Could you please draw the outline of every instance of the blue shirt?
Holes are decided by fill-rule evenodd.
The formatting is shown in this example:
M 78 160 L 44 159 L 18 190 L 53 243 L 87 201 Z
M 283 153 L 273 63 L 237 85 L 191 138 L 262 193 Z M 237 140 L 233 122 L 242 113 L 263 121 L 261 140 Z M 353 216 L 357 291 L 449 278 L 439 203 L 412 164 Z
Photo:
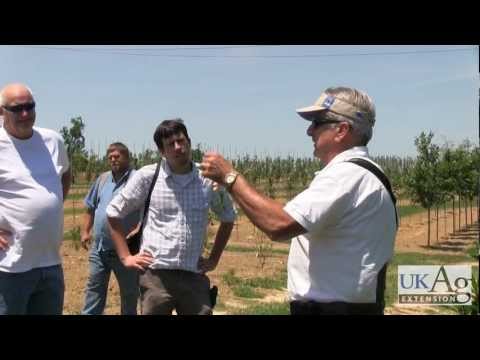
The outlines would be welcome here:
M 112 241 L 107 221 L 106 208 L 115 195 L 121 190 L 132 176 L 135 170 L 128 170 L 116 183 L 110 171 L 103 182 L 100 175 L 90 189 L 84 201 L 85 205 L 89 210 L 94 212 L 94 222 L 93 227 L 94 247 L 98 250 L 114 250 L 115 248 Z M 122 223 L 123 231 L 127 234 L 136 227 L 140 219 L 140 210 L 136 210 L 131 212 L 123 218 Z

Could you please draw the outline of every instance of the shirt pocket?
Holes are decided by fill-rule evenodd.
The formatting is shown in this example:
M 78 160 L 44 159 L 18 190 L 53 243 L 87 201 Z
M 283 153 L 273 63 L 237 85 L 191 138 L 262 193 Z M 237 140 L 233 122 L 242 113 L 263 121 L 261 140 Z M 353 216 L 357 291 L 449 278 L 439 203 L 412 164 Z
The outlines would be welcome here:
M 202 197 L 203 198 L 196 200 L 198 201 L 193 202 L 190 211 L 188 212 L 189 217 L 188 222 L 196 226 L 201 226 L 205 223 L 206 225 L 208 218 L 208 213 L 209 205 L 207 201 Z

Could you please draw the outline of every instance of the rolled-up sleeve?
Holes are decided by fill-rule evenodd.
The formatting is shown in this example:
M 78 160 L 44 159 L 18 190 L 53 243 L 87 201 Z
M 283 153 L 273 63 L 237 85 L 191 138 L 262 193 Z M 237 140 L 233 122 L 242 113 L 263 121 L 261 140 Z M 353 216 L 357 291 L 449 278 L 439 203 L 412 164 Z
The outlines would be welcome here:
M 141 169 L 135 173 L 125 186 L 112 200 L 107 207 L 106 212 L 107 216 L 111 218 L 123 218 L 130 213 L 143 207 L 146 198 L 149 185 L 150 185 L 148 177 L 145 176 L 145 172 Z
M 233 202 L 230 196 L 224 187 L 220 187 L 219 191 L 213 191 L 210 203 L 210 206 L 212 210 L 218 217 L 221 222 L 234 222 L 237 216 L 236 211 L 234 207 Z
M 91 211 L 95 210 L 98 204 L 98 194 L 99 182 L 99 178 L 97 178 L 97 179 L 90 189 L 84 200 L 84 203 L 87 209 Z

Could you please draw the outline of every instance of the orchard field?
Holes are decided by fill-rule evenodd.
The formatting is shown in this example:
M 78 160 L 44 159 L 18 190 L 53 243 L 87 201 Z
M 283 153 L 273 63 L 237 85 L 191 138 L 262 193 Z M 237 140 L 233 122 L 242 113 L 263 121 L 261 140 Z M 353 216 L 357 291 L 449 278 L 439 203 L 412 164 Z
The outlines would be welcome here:
M 382 168 L 390 180 L 396 197 L 400 224 L 396 239 L 395 252 L 387 272 L 386 314 L 449 314 L 478 312 L 478 296 L 475 307 L 401 307 L 396 305 L 398 265 L 410 265 L 467 264 L 473 266 L 473 273 L 478 282 L 479 201 L 480 149 L 467 141 L 455 147 L 449 144 L 440 146 L 433 143 L 433 133 L 421 133 L 415 140 L 417 157 L 377 156 L 372 157 Z M 217 268 L 209 274 L 212 283 L 220 288 L 215 314 L 288 314 L 288 305 L 286 295 L 286 267 L 289 243 L 273 243 L 254 227 L 239 209 L 239 215 L 229 242 Z M 85 151 L 85 140 L 82 134 L 84 124 L 81 118 L 73 118 L 70 130 L 65 127 L 61 130 L 71 161 L 74 183 L 64 206 L 65 221 L 62 251 L 66 283 L 65 314 L 79 314 L 84 303 L 84 291 L 88 274 L 88 252 L 80 247 L 80 227 L 84 210 L 83 201 L 90 185 L 100 173 L 108 169 L 105 154 Z M 306 188 L 322 165 L 318 160 L 310 158 L 260 156 L 248 154 L 231 156 L 227 154 L 236 169 L 244 175 L 252 184 L 266 195 L 284 203 Z M 146 148 L 143 152 L 132 154 L 132 166 L 138 168 L 158 161 L 158 152 Z M 119 314 L 119 298 L 118 287 L 112 275 L 109 291 L 106 314 Z M 204 250 L 207 254 L 211 247 L 218 221 L 211 215 L 206 245 Z M 201 161 L 203 150 L 199 143 L 192 151 L 194 161 Z M 479 294 L 477 285 L 474 294 Z

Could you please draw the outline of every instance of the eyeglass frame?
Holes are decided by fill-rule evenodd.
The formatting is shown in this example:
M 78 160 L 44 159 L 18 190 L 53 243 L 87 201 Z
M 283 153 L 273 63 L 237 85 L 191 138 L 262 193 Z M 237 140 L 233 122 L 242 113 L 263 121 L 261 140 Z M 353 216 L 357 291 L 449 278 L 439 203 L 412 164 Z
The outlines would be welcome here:
M 345 121 L 331 120 L 323 120 L 315 118 L 311 120 L 311 121 L 314 126 L 314 128 L 316 128 L 323 125 L 337 123 L 341 123 Z

